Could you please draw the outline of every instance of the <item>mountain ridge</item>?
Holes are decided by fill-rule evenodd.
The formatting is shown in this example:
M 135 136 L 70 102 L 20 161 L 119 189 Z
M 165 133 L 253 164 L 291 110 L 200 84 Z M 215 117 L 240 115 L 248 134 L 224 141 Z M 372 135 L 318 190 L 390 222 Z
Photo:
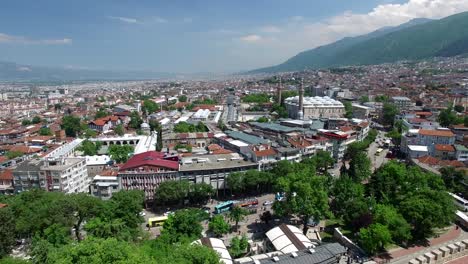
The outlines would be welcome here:
M 298 71 L 308 69 L 317 69 L 344 66 L 377 64 L 402 60 L 414 60 L 435 57 L 443 55 L 455 56 L 468 52 L 468 33 L 463 29 L 468 28 L 468 11 L 437 20 L 433 20 L 421 18 L 415 19 L 395 27 L 385 27 L 364 35 L 342 39 L 332 43 L 299 53 L 279 65 L 252 70 L 248 73 L 267 73 L 291 71 Z

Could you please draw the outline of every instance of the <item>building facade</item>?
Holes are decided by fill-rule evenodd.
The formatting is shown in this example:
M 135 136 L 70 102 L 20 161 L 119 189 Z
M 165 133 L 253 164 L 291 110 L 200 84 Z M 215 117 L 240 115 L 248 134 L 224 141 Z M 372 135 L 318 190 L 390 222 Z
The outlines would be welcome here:
M 178 158 L 165 157 L 164 153 L 154 151 L 150 151 L 135 155 L 126 162 L 120 169 L 118 174 L 119 188 L 125 190 L 140 190 L 144 191 L 146 200 L 148 201 L 152 201 L 154 197 L 154 191 L 162 182 L 170 180 L 176 180 L 179 167 Z
M 286 108 L 288 112 L 289 117 L 296 119 L 300 119 L 299 114 L 302 112 L 304 120 L 320 118 L 334 118 L 343 117 L 345 112 L 344 105 L 340 102 L 331 98 L 326 96 L 324 97 L 303 97 L 302 109 L 300 109 L 300 100 L 299 95 L 295 97 L 290 97 L 285 99 L 284 103 Z

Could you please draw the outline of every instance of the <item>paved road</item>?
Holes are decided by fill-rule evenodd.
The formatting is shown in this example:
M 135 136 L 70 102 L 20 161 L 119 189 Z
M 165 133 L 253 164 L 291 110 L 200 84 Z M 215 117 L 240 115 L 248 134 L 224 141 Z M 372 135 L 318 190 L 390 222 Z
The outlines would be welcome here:
M 389 138 L 385 138 L 385 132 L 379 131 L 378 134 L 376 141 L 378 141 L 373 143 L 369 146 L 368 153 L 368 157 L 370 158 L 372 165 L 372 171 L 374 171 L 380 167 L 388 161 L 389 160 L 385 158 L 389 150 L 386 148 L 378 155 L 376 155 L 377 149 L 380 148 L 379 144 L 377 142 L 378 142 L 383 142 Z
M 430 246 L 426 247 L 420 246 L 413 247 L 406 249 L 397 249 L 391 250 L 390 254 L 391 258 L 391 263 L 400 264 L 406 264 L 412 259 L 431 251 L 455 242 L 461 241 L 468 238 L 468 233 L 459 228 L 460 229 L 456 229 L 455 226 L 452 226 L 449 231 L 442 235 L 436 238 L 430 239 Z

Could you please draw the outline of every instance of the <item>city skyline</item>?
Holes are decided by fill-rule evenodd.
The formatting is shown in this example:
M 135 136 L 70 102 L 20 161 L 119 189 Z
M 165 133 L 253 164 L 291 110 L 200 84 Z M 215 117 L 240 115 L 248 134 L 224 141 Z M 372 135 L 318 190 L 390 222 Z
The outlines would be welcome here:
M 40 7 L 31 5 L 29 1 L 10 1 L 0 4 L 0 61 L 10 61 L 22 64 L 84 69 L 129 70 L 144 70 L 170 72 L 235 72 L 279 64 L 299 52 L 332 42 L 344 37 L 364 34 L 386 26 L 394 26 L 421 17 L 436 19 L 468 10 L 468 2 L 460 1 L 422 0 L 394 1 L 382 0 L 362 1 L 351 3 L 334 0 L 325 2 L 319 1 L 236 1 L 236 3 L 216 1 L 162 1 L 158 3 L 143 1 L 132 3 L 125 1 L 81 1 L 77 3 L 63 3 L 59 1 L 47 0 Z

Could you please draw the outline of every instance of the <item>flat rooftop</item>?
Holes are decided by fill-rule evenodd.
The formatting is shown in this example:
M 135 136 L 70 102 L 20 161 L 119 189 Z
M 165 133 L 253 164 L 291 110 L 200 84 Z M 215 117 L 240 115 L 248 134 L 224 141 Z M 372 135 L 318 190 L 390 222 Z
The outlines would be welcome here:
M 249 161 L 245 161 L 244 158 L 237 153 L 232 153 L 230 154 L 206 155 L 183 157 L 180 161 L 179 171 L 183 172 L 186 171 L 209 170 L 215 169 L 232 168 L 248 166 L 256 166 L 256 163 Z
M 268 141 L 259 137 L 247 134 L 242 132 L 236 131 L 226 131 L 226 133 L 229 137 L 243 141 L 249 144 L 257 145 L 258 144 L 264 144 L 268 143 Z

